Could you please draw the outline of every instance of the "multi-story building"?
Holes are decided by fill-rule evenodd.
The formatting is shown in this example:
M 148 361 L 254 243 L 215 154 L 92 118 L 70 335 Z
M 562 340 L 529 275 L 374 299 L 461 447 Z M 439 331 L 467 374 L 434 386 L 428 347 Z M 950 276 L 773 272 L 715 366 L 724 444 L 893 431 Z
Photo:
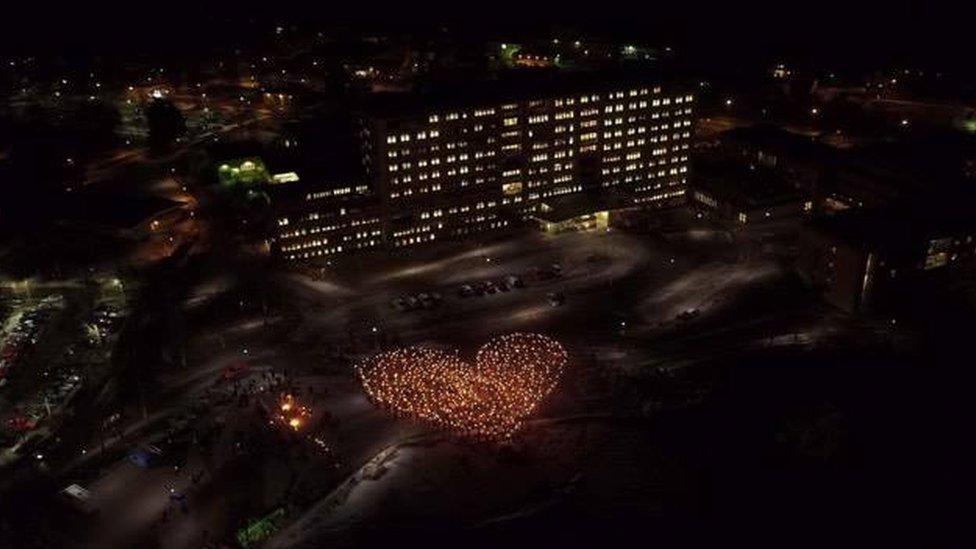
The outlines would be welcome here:
M 694 97 L 686 91 L 638 78 L 596 78 L 592 75 L 583 80 L 561 76 L 554 80 L 497 83 L 482 91 L 449 92 L 446 96 L 397 97 L 395 102 L 384 101 L 366 111 L 362 132 L 364 165 L 377 206 L 367 216 L 378 215 L 382 243 L 393 249 L 515 227 L 547 208 L 546 201 L 575 197 L 585 203 L 605 191 L 626 197 L 627 205 L 653 208 L 685 203 Z M 299 259 L 349 251 L 347 245 L 338 250 L 333 239 L 318 238 L 318 244 L 295 249 L 287 230 L 280 235 L 280 246 L 286 258 Z M 584 206 L 579 216 L 588 218 Z
M 278 252 L 287 260 L 306 260 L 380 248 L 384 245 L 382 226 L 382 213 L 379 205 L 369 193 L 368 186 L 363 184 L 339 184 L 317 190 L 299 189 L 276 193 L 274 200 L 281 205 L 277 209 L 277 231 L 276 236 Z
M 852 210 L 813 220 L 800 231 L 799 252 L 796 265 L 799 274 L 829 302 L 849 312 L 887 306 L 901 299 L 909 286 L 933 273 L 960 269 L 970 277 L 976 253 L 976 227 L 972 194 L 968 193 L 943 202 L 919 200 L 893 208 Z

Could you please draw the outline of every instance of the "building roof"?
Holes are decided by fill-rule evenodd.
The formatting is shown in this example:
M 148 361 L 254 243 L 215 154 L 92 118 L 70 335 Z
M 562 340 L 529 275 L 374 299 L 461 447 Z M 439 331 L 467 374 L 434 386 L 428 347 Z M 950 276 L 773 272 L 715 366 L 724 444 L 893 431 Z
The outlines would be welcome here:
M 733 204 L 736 208 L 747 209 L 769 207 L 799 200 L 799 195 L 795 189 L 783 179 L 780 173 L 760 165 L 749 167 L 737 162 L 725 161 L 708 161 L 699 158 L 693 166 L 694 180 L 692 187 L 706 192 L 714 198 Z
M 545 206 L 534 213 L 534 217 L 540 220 L 554 223 L 568 220 L 583 215 L 592 214 L 596 212 L 612 210 L 625 206 L 626 202 L 622 196 L 606 192 L 597 195 L 582 193 L 578 193 L 543 199 L 539 201 Z
M 446 108 L 475 106 L 480 104 L 495 105 L 501 102 L 540 99 L 557 95 L 605 91 L 612 86 L 648 86 L 660 84 L 662 79 L 658 71 L 644 70 L 630 70 L 570 71 L 555 69 L 542 69 L 531 71 L 503 71 L 490 75 L 483 79 L 433 83 L 425 88 L 405 93 L 378 93 L 370 95 L 362 108 L 367 116 L 379 118 L 394 118 L 411 116 Z
M 781 153 L 788 154 L 795 159 L 820 162 L 837 158 L 839 151 L 829 145 L 824 144 L 809 136 L 794 133 L 770 124 L 759 124 L 754 126 L 737 127 L 724 132 L 719 137 L 721 141 L 736 144 L 742 146 L 748 146 Z
M 934 238 L 976 236 L 976 196 L 972 192 L 961 195 L 943 196 L 938 200 L 903 202 L 887 208 L 848 210 L 810 221 L 810 228 L 834 236 L 859 248 L 872 251 L 893 253 L 914 252 Z

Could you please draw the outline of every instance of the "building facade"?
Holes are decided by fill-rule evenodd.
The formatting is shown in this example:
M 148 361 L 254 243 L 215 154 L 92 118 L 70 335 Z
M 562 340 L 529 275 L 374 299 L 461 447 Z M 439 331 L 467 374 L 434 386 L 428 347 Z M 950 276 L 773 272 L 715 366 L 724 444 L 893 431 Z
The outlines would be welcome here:
M 602 81 L 579 86 L 561 86 L 558 90 L 527 92 L 524 86 L 517 94 L 426 103 L 366 114 L 362 130 L 363 160 L 375 203 L 360 214 L 370 218 L 367 241 L 393 249 L 420 245 L 520 226 L 545 208 L 546 201 L 577 195 L 583 202 L 607 192 L 626 197 L 627 207 L 657 208 L 686 203 L 694 97 L 689 93 L 657 85 Z M 317 238 L 308 238 L 319 222 L 334 227 L 336 218 L 319 211 L 316 219 L 302 214 L 298 232 L 291 216 L 279 232 L 280 248 L 285 259 L 307 259 L 360 249 L 342 245 L 319 228 Z M 358 220 L 347 214 L 347 233 Z
M 902 294 L 909 285 L 933 274 L 945 271 L 959 271 L 971 274 L 976 256 L 976 217 L 971 208 L 950 206 L 930 207 L 915 204 L 909 207 L 867 211 L 863 210 L 849 211 L 814 220 L 801 229 L 799 237 L 799 252 L 796 264 L 798 274 L 830 303 L 849 312 L 883 308 L 903 298 Z M 959 201 L 964 206 L 973 203 L 970 197 Z
M 312 192 L 290 193 L 297 196 L 272 199 L 278 202 L 276 225 L 276 247 L 283 258 L 290 261 L 308 260 L 382 248 L 384 244 L 382 225 L 382 210 L 369 192 L 368 185 L 340 184 Z

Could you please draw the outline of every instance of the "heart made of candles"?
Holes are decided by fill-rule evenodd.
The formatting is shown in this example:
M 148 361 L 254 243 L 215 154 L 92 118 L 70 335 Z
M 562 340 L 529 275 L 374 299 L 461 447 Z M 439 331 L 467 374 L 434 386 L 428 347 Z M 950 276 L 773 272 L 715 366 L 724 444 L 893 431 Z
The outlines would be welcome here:
M 465 437 L 488 438 L 507 438 L 517 431 L 525 420 L 558 383 L 567 361 L 567 353 L 560 343 L 543 335 L 530 333 L 513 333 L 492 339 L 478 350 L 473 363 L 466 362 L 457 353 L 426 346 L 415 346 L 377 354 L 363 361 L 356 369 L 365 392 L 373 402 L 397 416 L 423 421 Z

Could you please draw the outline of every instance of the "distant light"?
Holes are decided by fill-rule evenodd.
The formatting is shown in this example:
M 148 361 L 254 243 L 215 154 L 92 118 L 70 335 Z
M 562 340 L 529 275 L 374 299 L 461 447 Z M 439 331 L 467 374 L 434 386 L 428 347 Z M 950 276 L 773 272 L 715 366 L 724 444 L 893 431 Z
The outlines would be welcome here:
M 730 106 L 733 104 L 733 100 L 730 98 L 728 99 L 726 99 L 725 104 L 726 106 Z
M 909 120 L 907 119 L 902 119 L 901 121 L 901 125 L 904 126 L 908 126 L 909 124 Z

